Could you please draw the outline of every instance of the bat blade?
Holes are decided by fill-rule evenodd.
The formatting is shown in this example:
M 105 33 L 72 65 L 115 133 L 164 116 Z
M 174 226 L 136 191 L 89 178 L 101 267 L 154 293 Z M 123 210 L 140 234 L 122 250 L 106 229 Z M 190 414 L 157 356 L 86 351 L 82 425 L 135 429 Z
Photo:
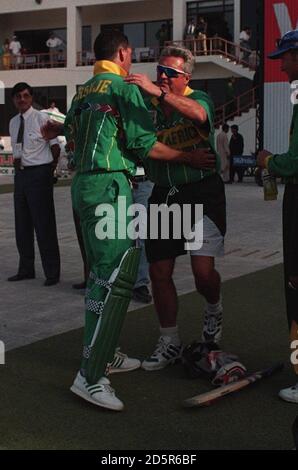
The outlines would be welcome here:
M 266 377 L 268 377 L 279 371 L 283 369 L 283 363 L 279 363 L 270 367 L 248 375 L 245 377 L 239 380 L 204 393 L 194 396 L 183 401 L 183 407 L 198 407 L 210 405 L 214 401 L 223 397 L 228 394 L 236 392 Z

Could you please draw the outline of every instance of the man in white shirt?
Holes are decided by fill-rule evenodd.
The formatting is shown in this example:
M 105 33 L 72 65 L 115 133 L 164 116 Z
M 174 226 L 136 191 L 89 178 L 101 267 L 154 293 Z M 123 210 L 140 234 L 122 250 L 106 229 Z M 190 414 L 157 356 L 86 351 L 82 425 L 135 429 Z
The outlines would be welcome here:
M 51 67 L 58 66 L 58 59 L 59 47 L 61 47 L 63 43 L 61 39 L 57 37 L 54 33 L 51 33 L 50 37 L 49 38 L 46 42 L 46 46 L 49 48 L 50 60 Z
M 251 29 L 247 27 L 244 27 L 240 33 L 239 39 L 240 41 L 240 46 L 246 49 L 247 50 L 243 51 L 243 60 L 247 61 L 250 55 L 251 51 L 251 46 L 250 42 L 251 36 Z
M 34 231 L 35 231 L 44 271 L 46 277 L 45 286 L 50 286 L 58 283 L 60 278 L 60 259 L 57 235 L 54 203 L 53 196 L 53 173 L 59 157 L 60 147 L 56 139 L 46 143 L 41 134 L 40 129 L 48 120 L 48 116 L 32 108 L 33 91 L 29 84 L 23 83 L 17 83 L 12 90 L 12 98 L 15 106 L 19 112 L 10 122 L 9 128 L 13 153 L 15 170 L 14 191 L 15 224 L 16 242 L 20 257 L 17 274 L 8 278 L 8 281 L 17 281 L 35 278 L 34 257 Z
M 20 42 L 18 41 L 17 36 L 14 35 L 12 40 L 9 45 L 9 49 L 12 55 L 13 61 L 13 67 L 17 69 L 22 60 L 21 55 L 21 49 L 22 47 Z
M 225 183 L 229 182 L 229 178 L 230 164 L 229 160 L 230 154 L 229 143 L 228 139 L 227 134 L 229 130 L 229 126 L 227 124 L 223 124 L 222 126 L 222 130 L 218 135 L 216 141 L 217 153 L 219 154 L 221 161 L 221 171 L 223 180 Z

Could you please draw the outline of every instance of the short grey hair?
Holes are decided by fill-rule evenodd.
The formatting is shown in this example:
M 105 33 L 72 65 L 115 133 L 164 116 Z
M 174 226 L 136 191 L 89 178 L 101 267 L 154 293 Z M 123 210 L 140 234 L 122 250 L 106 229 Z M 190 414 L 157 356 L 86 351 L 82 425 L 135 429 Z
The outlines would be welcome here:
M 195 60 L 193 55 L 189 49 L 179 46 L 174 45 L 172 46 L 168 46 L 163 49 L 161 53 L 160 58 L 165 57 L 180 57 L 184 59 L 184 61 L 183 68 L 184 72 L 191 74 L 194 68 Z

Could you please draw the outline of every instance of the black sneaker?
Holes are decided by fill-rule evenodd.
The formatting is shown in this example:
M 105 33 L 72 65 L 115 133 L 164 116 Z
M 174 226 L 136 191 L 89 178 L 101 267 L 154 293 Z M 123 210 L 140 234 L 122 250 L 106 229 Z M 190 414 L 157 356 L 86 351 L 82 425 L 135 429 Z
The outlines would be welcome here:
M 151 303 L 152 299 L 152 297 L 147 286 L 143 285 L 145 286 L 136 287 L 138 288 L 133 289 L 133 292 L 132 299 L 139 302 L 144 303 Z

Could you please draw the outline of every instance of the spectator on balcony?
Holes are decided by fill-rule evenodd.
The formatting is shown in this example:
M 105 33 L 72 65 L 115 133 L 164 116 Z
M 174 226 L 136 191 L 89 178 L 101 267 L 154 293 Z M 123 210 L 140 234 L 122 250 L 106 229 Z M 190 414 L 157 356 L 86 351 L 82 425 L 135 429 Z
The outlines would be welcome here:
M 51 67 L 53 67 L 58 66 L 59 50 L 63 44 L 63 41 L 59 38 L 52 31 L 49 38 L 46 42 L 46 46 L 49 48 L 50 62 Z
M 218 135 L 216 141 L 217 153 L 219 154 L 221 161 L 221 172 L 224 183 L 228 183 L 229 181 L 230 167 L 230 153 L 228 137 L 227 135 L 229 131 L 229 127 L 227 124 L 223 124 L 221 132 Z
M 165 41 L 169 40 L 168 35 L 168 29 L 166 23 L 163 23 L 160 28 L 157 32 L 155 36 L 156 38 L 159 42 L 159 46 L 160 50 L 164 47 Z M 159 52 L 160 54 L 160 51 Z
M 12 59 L 13 67 L 16 69 L 18 69 L 22 61 L 21 52 L 22 47 L 20 41 L 19 43 L 18 39 L 16 35 L 14 35 L 12 40 L 9 45 L 9 49 L 12 55 Z
M 246 49 L 247 50 L 243 51 L 243 57 L 242 59 L 247 62 L 251 52 L 251 46 L 250 42 L 251 36 L 251 29 L 247 27 L 244 27 L 241 32 L 239 38 L 240 42 L 240 46 Z
M 191 50 L 192 52 L 194 49 L 194 42 L 196 35 L 197 26 L 196 23 L 195 18 L 191 18 L 190 20 L 185 27 L 183 39 L 185 40 L 185 47 Z
M 9 39 L 6 39 L 3 44 L 2 49 L 2 54 L 1 52 L 2 58 L 2 63 L 3 67 L 5 70 L 9 70 L 11 65 L 11 57 L 10 50 L 9 45 L 10 47 L 10 43 Z
M 203 17 L 199 17 L 199 19 L 196 30 L 196 36 L 199 41 L 199 50 L 203 50 L 204 55 L 207 55 L 207 40 L 206 42 L 207 36 L 207 23 L 204 19 Z

